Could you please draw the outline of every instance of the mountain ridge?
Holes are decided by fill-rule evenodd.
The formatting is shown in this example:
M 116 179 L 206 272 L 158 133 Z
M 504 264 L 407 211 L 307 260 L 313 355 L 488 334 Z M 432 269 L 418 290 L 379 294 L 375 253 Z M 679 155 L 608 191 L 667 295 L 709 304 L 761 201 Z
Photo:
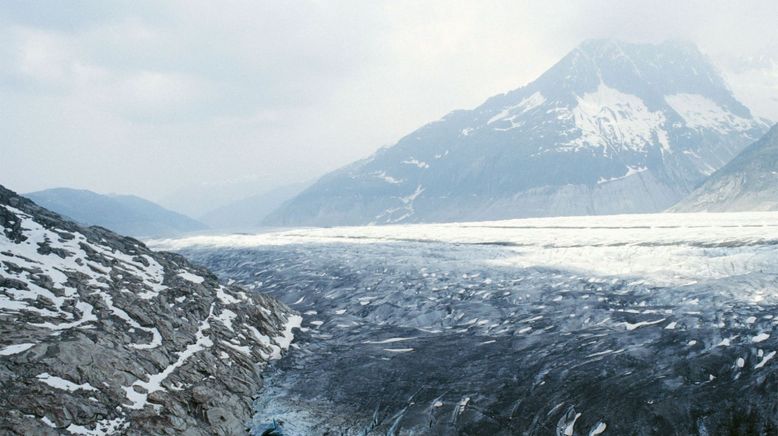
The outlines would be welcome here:
M 137 237 L 149 237 L 170 236 L 207 229 L 206 225 L 194 219 L 163 207 L 150 201 L 134 195 L 100 194 L 89 190 L 60 187 L 24 194 L 29 198 L 45 207 L 85 225 L 98 225 L 117 232 Z
M 325 175 L 316 183 L 267 217 L 266 225 L 350 225 L 497 219 L 559 215 L 577 215 L 660 211 L 676 203 L 767 129 L 766 124 L 737 101 L 708 59 L 689 43 L 635 44 L 609 40 L 587 40 L 528 85 L 490 98 L 474 109 L 453 111 L 439 120 L 427 124 L 400 139 L 394 146 L 381 149 L 371 156 Z
M 713 174 L 697 189 L 668 211 L 674 212 L 725 212 L 748 211 L 771 211 L 778 210 L 778 125 L 774 125 L 762 138 L 750 145 L 731 161 Z

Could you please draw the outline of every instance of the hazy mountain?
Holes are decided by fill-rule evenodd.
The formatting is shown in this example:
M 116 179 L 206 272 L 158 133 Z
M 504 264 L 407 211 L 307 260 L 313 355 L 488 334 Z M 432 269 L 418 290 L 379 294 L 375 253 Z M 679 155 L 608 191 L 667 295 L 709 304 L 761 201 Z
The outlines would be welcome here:
M 653 212 L 670 207 L 767 130 L 768 126 L 736 100 L 712 64 L 692 44 L 673 41 L 656 45 L 627 43 L 611 40 L 586 41 L 529 85 L 491 98 L 475 109 L 456 111 L 409 134 L 392 147 L 382 149 L 370 157 L 329 174 L 265 219 L 268 225 L 326 225 L 494 219 L 535 216 Z
M 224 180 L 217 182 L 192 184 L 180 188 L 160 199 L 158 203 L 164 207 L 192 217 L 200 217 L 216 209 L 271 190 L 296 183 L 296 179 L 285 177 L 275 179 L 266 177 L 252 176 Z
M 778 126 L 774 126 L 769 132 L 758 141 L 748 147 L 730 162 L 716 172 L 699 188 L 670 210 L 678 212 L 707 211 L 715 212 L 734 211 L 759 211 L 778 210 Z
M 715 60 L 717 65 L 721 66 L 725 78 L 732 86 L 734 94 L 742 101 L 756 114 L 774 120 L 778 120 L 778 97 L 775 92 L 778 87 L 778 43 L 773 42 L 748 55 L 743 54 L 735 56 L 719 54 Z
M 171 211 L 145 199 L 130 195 L 103 195 L 91 191 L 66 188 L 55 188 L 26 194 L 26 196 L 42 206 L 85 225 L 98 225 L 117 232 L 137 237 L 160 236 L 167 236 L 206 229 L 207 226 L 187 216 Z
M 251 416 L 251 398 L 262 386 L 261 371 L 270 360 L 279 358 L 292 341 L 292 330 L 302 320 L 273 298 L 232 285 L 223 285 L 207 269 L 193 265 L 177 254 L 152 251 L 138 241 L 98 227 L 82 227 L 0 186 L 0 384 L 2 388 L 0 433 L 37 435 L 178 434 L 200 435 L 245 433 L 245 423 Z
M 299 183 L 300 184 L 287 185 L 241 199 L 214 209 L 203 215 L 198 219 L 212 228 L 217 229 L 248 230 L 259 227 L 266 216 L 279 207 L 285 202 L 301 192 L 309 184 Z

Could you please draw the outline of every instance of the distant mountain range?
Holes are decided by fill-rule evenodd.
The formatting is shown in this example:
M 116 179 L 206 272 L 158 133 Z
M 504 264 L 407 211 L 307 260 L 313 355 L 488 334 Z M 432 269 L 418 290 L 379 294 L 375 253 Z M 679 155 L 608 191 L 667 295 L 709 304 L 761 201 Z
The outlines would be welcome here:
M 249 231 L 261 226 L 264 218 L 273 211 L 302 191 L 309 184 L 299 183 L 280 187 L 235 201 L 224 206 L 218 207 L 199 217 L 198 219 L 214 229 L 218 229 L 238 231 Z
M 475 109 L 456 111 L 409 134 L 393 146 L 325 176 L 264 219 L 267 225 L 344 225 L 475 220 L 560 215 L 582 215 L 662 211 L 676 203 L 768 130 L 769 125 L 736 100 L 714 66 L 690 43 L 671 41 L 656 45 L 626 43 L 613 40 L 587 40 L 529 85 L 491 98 Z
M 686 212 L 708 211 L 714 212 L 749 211 L 778 211 L 778 126 L 774 126 L 766 135 L 746 149 L 729 163 L 717 171 L 699 188 L 671 209 L 671 211 Z
M 31 193 L 24 195 L 43 207 L 65 216 L 77 222 L 87 225 L 97 225 L 116 232 L 137 237 L 149 237 L 172 236 L 207 229 L 206 225 L 184 215 L 164 208 L 154 203 L 136 196 L 128 195 L 105 195 L 86 190 L 63 188 L 55 188 Z

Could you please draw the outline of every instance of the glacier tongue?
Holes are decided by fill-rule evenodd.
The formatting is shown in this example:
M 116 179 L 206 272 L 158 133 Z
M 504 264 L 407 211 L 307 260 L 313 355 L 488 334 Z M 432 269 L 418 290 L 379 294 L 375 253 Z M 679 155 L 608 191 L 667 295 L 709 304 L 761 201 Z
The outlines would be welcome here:
M 778 213 L 672 214 L 550 218 L 486 222 L 302 229 L 259 235 L 229 235 L 158 242 L 161 247 L 178 249 L 193 259 L 246 286 L 269 291 L 303 314 L 298 345 L 269 375 L 256 403 L 255 434 L 261 434 L 264 423 L 280 420 L 294 434 L 343 431 L 412 434 L 546 434 L 554 428 L 561 434 L 633 434 L 659 426 L 662 434 L 695 434 L 701 421 L 712 435 L 740 430 L 740 415 L 757 435 L 775 427 L 776 377 L 778 282 Z

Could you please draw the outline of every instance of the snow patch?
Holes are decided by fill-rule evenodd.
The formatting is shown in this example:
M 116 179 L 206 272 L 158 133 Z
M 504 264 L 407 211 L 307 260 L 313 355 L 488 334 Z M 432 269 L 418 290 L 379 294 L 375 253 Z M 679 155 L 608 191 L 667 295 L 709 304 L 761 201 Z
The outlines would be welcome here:
M 751 120 L 739 117 L 726 110 L 713 101 L 708 98 L 698 94 L 679 93 L 677 94 L 665 96 L 665 100 L 669 106 L 683 118 L 687 127 L 693 129 L 710 129 L 722 134 L 738 131 L 747 130 L 755 127 L 755 123 Z
M 559 108 L 561 119 L 572 120 L 580 135 L 575 139 L 558 147 L 559 151 L 578 151 L 586 149 L 602 149 L 603 155 L 608 156 L 613 151 L 634 151 L 645 153 L 651 145 L 659 144 L 664 152 L 671 152 L 666 130 L 664 129 L 665 117 L 663 113 L 650 111 L 642 99 L 634 95 L 624 93 L 600 83 L 596 91 L 577 97 L 577 105 L 571 110 Z
M 182 278 L 193 283 L 197 284 L 201 284 L 205 279 L 205 278 L 187 271 L 181 270 L 177 275 Z
M 647 170 L 647 167 L 643 166 L 627 166 L 627 172 L 625 175 L 608 179 L 602 178 L 601 176 L 597 182 L 598 184 L 602 184 L 624 179 L 643 172 Z
M 516 119 L 521 115 L 545 103 L 546 99 L 540 92 L 536 92 L 531 95 L 523 99 L 517 104 L 506 107 L 500 112 L 492 117 L 487 121 L 487 125 L 504 120 L 510 122 L 510 127 L 506 128 L 495 128 L 495 130 L 508 130 L 518 127 L 523 123 L 516 123 Z
M 399 184 L 403 182 L 405 180 L 395 178 L 391 176 L 387 175 L 385 171 L 379 171 L 371 173 L 373 176 L 378 178 L 388 183 L 393 184 Z
M 204 331 L 210 328 L 210 321 L 213 316 L 214 305 L 212 303 L 209 314 L 201 323 L 195 335 L 195 342 L 179 353 L 178 359 L 161 372 L 153 375 L 148 375 L 148 381 L 137 380 L 129 386 L 123 387 L 126 393 L 127 398 L 131 403 L 125 407 L 138 410 L 144 408 L 148 402 L 148 394 L 165 389 L 161 384 L 175 369 L 185 364 L 188 359 L 196 353 L 214 345 L 212 340 L 204 334 Z M 135 387 L 141 388 L 145 393 L 139 392 Z
M 98 390 L 88 383 L 81 384 L 77 384 L 70 381 L 44 372 L 36 376 L 37 379 L 46 384 L 54 388 L 70 392 L 74 392 L 78 390 L 94 391 Z
M 402 163 L 416 166 L 417 167 L 422 169 L 426 169 L 429 168 L 429 164 L 423 161 L 420 161 L 412 157 L 408 159 L 403 161 L 402 162 Z
M 22 343 L 20 344 L 16 344 L 8 346 L 0 350 L 0 356 L 6 356 L 20 353 L 25 351 L 33 347 L 36 343 Z

